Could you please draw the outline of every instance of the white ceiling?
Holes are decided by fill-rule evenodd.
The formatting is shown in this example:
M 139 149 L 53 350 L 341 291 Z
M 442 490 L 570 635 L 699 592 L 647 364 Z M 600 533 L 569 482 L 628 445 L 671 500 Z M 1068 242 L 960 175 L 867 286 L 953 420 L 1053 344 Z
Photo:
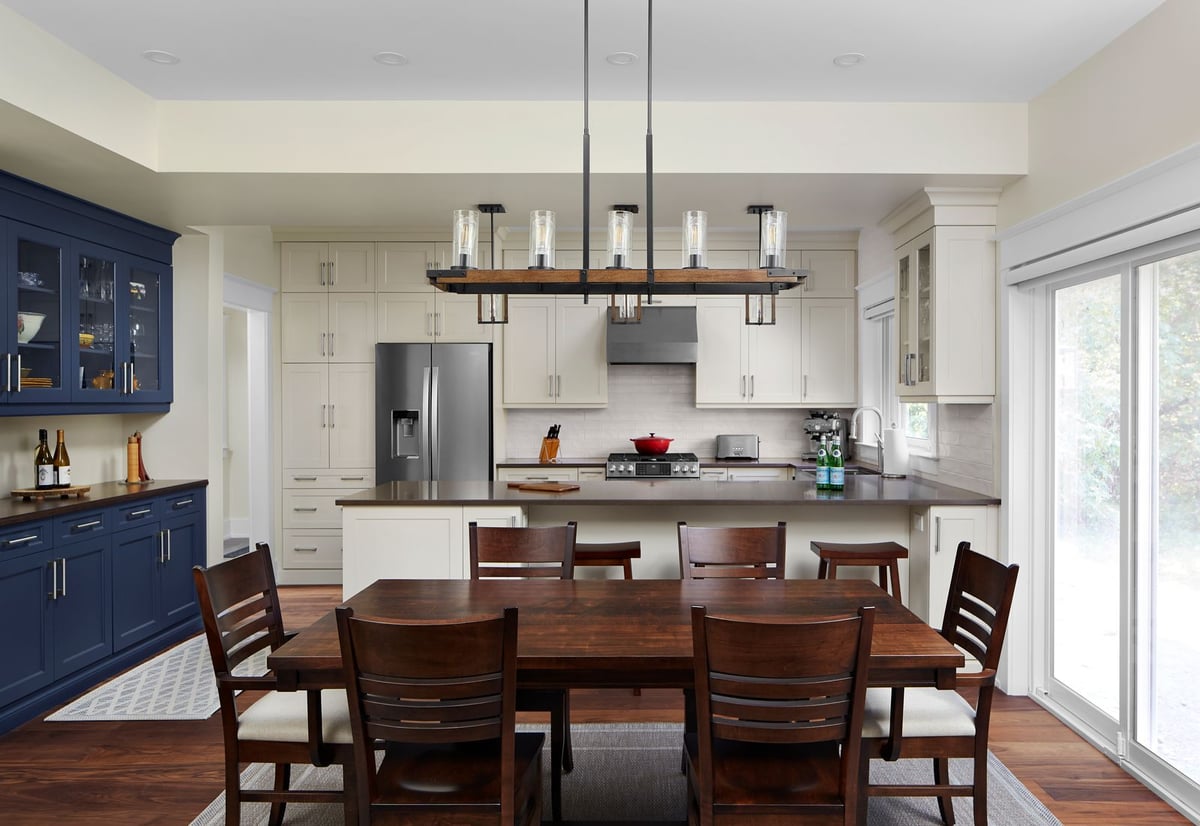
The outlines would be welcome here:
M 583 0 L 0 0 L 6 6 L 155 99 L 329 100 L 418 99 L 580 99 L 583 89 Z M 661 0 L 654 4 L 654 100 L 784 100 L 1022 102 L 1035 97 L 1160 5 L 1160 0 Z M 151 173 L 5 104 L 0 107 L 0 166 L 174 229 L 203 224 L 270 224 L 278 226 L 439 226 L 449 209 L 480 202 L 502 201 L 518 219 L 527 205 L 513 203 L 514 188 L 546 203 L 578 198 L 578 178 L 539 176 L 539 189 L 506 187 L 503 177 L 442 176 L 199 175 Z M 678 211 L 704 202 L 715 225 L 738 225 L 748 203 L 786 203 L 795 230 L 867 227 L 922 185 L 1003 185 L 1010 179 L 859 175 L 775 177 L 710 175 L 656 183 L 656 224 L 673 225 Z M 644 99 L 646 91 L 646 3 L 642 0 L 596 0 L 590 7 L 590 93 L 593 99 Z M 607 203 L 644 201 L 644 182 L 631 175 L 594 181 L 593 216 Z M 140 55 L 150 49 L 170 51 L 181 59 L 176 65 L 155 65 Z M 408 65 L 383 66 L 371 57 L 382 50 L 404 54 Z M 866 60 L 848 70 L 833 65 L 835 55 L 859 51 Z M 616 50 L 639 55 L 633 66 L 612 66 L 603 58 Z

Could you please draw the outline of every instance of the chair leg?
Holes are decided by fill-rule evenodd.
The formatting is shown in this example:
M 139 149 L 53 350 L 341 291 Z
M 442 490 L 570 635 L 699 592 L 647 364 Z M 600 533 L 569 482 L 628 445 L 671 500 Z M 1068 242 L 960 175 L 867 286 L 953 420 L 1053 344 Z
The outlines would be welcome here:
M 236 759 L 226 758 L 226 781 L 225 785 L 226 793 L 226 826 L 240 826 L 241 819 L 240 814 L 241 797 L 240 790 L 240 766 Z
M 573 756 L 571 740 L 570 723 L 570 696 L 568 690 L 563 690 L 563 746 L 562 767 L 563 773 L 569 773 L 573 771 Z
M 562 704 L 556 704 L 551 711 L 551 753 L 550 757 L 551 767 L 551 812 L 553 821 L 558 823 L 562 820 L 561 797 L 561 788 L 562 768 L 564 757 L 564 708 Z
M 974 776 L 973 781 L 974 785 L 973 802 L 974 819 L 976 826 L 987 826 L 988 821 L 987 806 L 987 762 L 985 749 L 983 757 L 977 756 L 974 762 Z
M 290 764 L 278 762 L 275 766 L 275 790 L 281 792 L 288 790 L 290 779 Z M 287 802 L 281 801 L 271 804 L 269 826 L 281 826 Z
M 697 714 L 696 699 L 694 689 L 687 689 L 683 689 L 684 701 L 684 730 L 685 734 L 697 732 Z M 681 751 L 681 759 L 680 774 L 686 774 L 688 763 L 688 756 L 685 746 Z
M 945 826 L 954 826 L 955 820 L 953 805 L 953 799 L 949 792 L 942 792 L 937 795 L 939 811 Z M 949 758 L 934 758 L 934 783 L 940 785 L 948 785 L 950 781 L 949 772 Z
M 342 785 L 344 797 L 344 823 L 349 824 L 358 824 L 360 820 L 359 815 L 357 774 L 355 768 L 355 757 L 351 754 L 343 765 L 343 781 Z

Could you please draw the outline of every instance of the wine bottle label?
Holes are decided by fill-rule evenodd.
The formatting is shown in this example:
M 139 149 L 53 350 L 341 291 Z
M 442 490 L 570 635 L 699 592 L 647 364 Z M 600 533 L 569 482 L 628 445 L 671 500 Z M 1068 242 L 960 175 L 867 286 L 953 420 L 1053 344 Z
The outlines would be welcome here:
M 37 466 L 37 487 L 42 488 L 52 487 L 55 483 L 55 474 L 53 464 L 43 464 Z
M 70 466 L 62 466 L 57 468 L 56 479 L 57 485 L 61 487 L 71 486 L 71 471 Z
M 840 488 L 844 486 L 845 473 L 844 472 L 844 467 L 835 467 L 830 469 L 830 484 L 835 487 Z
M 816 482 L 818 486 L 827 486 L 830 482 L 830 468 L 823 466 L 818 466 L 816 469 Z

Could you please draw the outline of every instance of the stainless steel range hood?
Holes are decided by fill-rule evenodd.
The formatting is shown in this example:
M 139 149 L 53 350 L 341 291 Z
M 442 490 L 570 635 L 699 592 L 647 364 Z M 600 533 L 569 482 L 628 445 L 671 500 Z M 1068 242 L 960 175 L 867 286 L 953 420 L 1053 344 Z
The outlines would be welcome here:
M 607 356 L 609 364 L 641 364 L 696 363 L 698 353 L 698 340 L 695 307 L 642 307 L 642 320 L 638 323 L 615 323 L 610 320 L 607 331 Z

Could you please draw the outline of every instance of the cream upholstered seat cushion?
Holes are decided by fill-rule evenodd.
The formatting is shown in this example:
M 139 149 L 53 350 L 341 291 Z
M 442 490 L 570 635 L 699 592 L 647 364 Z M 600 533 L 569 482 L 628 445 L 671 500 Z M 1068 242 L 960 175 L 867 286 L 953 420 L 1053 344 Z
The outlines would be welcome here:
M 904 717 L 902 733 L 904 738 L 975 736 L 975 710 L 955 691 L 930 688 L 907 688 L 904 699 Z M 863 738 L 885 738 L 890 736 L 890 710 L 892 690 L 888 688 L 868 688 L 864 715 Z
M 307 691 L 282 692 L 272 691 L 263 696 L 239 716 L 238 739 L 242 741 L 265 741 L 306 742 L 308 738 L 307 705 Z M 345 744 L 353 742 L 345 689 L 328 689 L 321 691 L 322 727 L 323 742 Z

